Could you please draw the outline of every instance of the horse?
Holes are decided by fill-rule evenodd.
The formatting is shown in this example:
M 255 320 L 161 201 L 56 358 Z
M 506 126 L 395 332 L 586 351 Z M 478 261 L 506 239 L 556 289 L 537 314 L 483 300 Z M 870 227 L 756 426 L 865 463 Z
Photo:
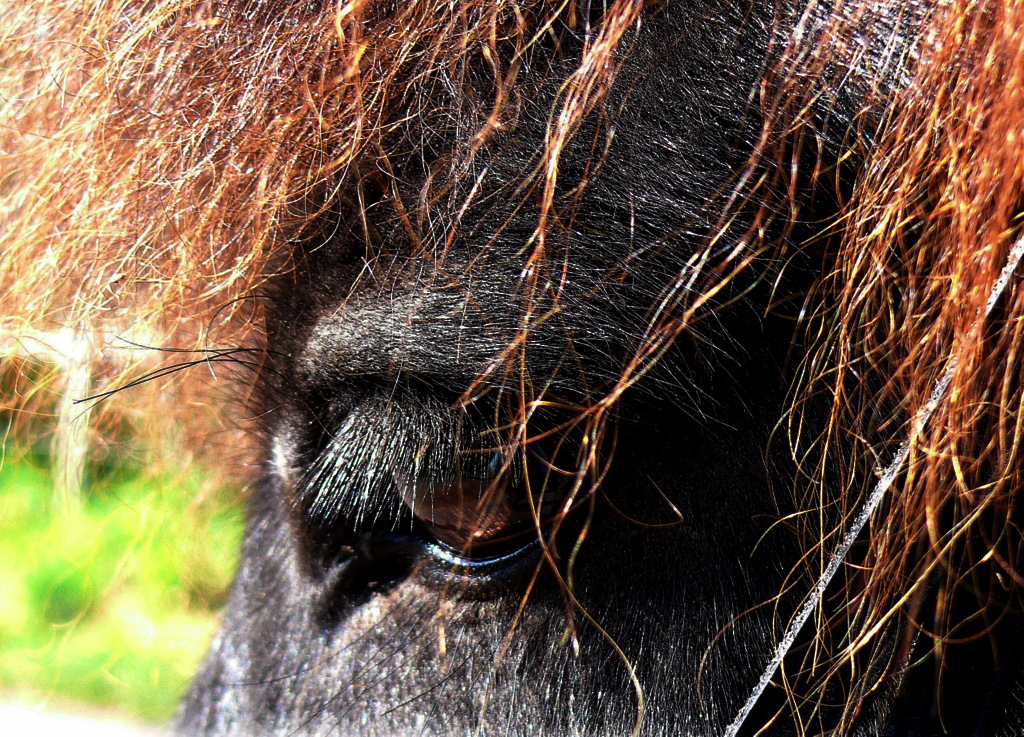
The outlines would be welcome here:
M 174 351 L 197 351 L 196 364 L 234 363 L 255 451 L 242 560 L 215 641 L 173 724 L 178 735 L 1013 735 L 1024 729 L 1019 511 L 1024 293 L 1020 273 L 1024 114 L 1024 9 L 1013 0 L 979 2 L 612 0 L 352 0 L 299 3 L 156 1 L 140 5 L 16 2 L 4 42 L 6 217 L 2 299 L 18 326 L 58 323 L 94 335 L 147 327 Z

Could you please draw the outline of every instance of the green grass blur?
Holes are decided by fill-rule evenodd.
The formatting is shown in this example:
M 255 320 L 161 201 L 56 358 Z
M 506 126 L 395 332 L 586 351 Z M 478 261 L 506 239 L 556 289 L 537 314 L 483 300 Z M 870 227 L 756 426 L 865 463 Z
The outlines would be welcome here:
M 200 469 L 158 474 L 144 473 L 140 464 L 88 465 L 80 506 L 70 511 L 57 508 L 47 452 L 0 460 L 0 693 L 5 698 L 44 700 L 59 706 L 84 705 L 123 712 L 155 723 L 169 719 L 209 645 L 236 565 L 243 524 L 241 505 L 235 490 L 210 488 Z

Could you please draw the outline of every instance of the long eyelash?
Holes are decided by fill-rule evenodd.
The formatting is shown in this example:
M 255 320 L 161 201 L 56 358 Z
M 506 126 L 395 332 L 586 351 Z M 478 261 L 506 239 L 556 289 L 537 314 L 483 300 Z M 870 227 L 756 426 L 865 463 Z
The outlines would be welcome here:
M 363 403 L 348 414 L 307 466 L 296 486 L 296 496 L 315 525 L 334 525 L 343 519 L 357 527 L 390 523 L 395 527 L 407 522 L 408 515 L 402 513 L 402 491 L 425 478 L 440 484 L 454 484 L 459 479 L 467 458 L 475 471 L 481 470 L 472 462 L 489 454 L 486 466 L 494 466 L 494 477 L 502 476 L 514 484 L 522 482 L 525 472 L 520 454 L 512 444 L 502 440 L 500 431 L 480 426 L 488 424 L 485 418 L 472 416 L 464 410 L 441 406 L 416 406 L 378 398 Z
M 162 379 L 198 366 L 223 363 L 241 367 L 254 373 L 267 370 L 265 359 L 269 352 L 265 349 L 240 347 L 194 350 L 167 348 L 156 348 L 124 341 L 130 347 L 174 354 L 200 354 L 199 358 L 160 367 L 113 388 L 74 400 L 75 404 L 102 402 L 120 393 L 156 380 Z M 239 356 L 250 356 L 254 358 L 243 358 Z
M 347 416 L 299 481 L 297 494 L 315 522 L 332 525 L 342 518 L 351 520 L 358 526 L 396 516 L 400 498 L 395 492 L 395 469 L 408 469 L 408 473 L 415 473 L 422 463 L 418 449 L 430 445 L 422 420 L 417 420 L 415 413 L 399 406 L 386 406 L 381 403 L 363 404 Z

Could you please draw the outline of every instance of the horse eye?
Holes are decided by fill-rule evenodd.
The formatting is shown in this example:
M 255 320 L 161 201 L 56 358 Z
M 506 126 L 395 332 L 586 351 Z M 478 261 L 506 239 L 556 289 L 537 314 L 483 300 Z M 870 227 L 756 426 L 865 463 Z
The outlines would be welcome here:
M 403 494 L 405 503 L 419 521 L 436 540 L 466 557 L 491 557 L 505 553 L 511 548 L 523 546 L 535 536 L 538 523 L 544 525 L 556 516 L 572 486 L 576 474 L 554 467 L 538 443 L 529 444 L 525 453 L 526 463 L 511 458 L 502 450 L 491 449 L 469 450 L 459 454 L 453 471 L 439 476 L 424 473 L 414 484 L 407 485 Z

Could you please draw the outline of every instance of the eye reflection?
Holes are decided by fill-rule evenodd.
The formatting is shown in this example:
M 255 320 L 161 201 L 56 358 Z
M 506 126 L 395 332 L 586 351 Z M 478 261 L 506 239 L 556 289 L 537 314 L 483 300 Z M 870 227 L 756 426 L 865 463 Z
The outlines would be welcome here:
M 531 443 L 525 453 L 517 451 L 512 458 L 502 449 L 467 450 L 457 454 L 453 469 L 443 474 L 422 473 L 414 483 L 403 485 L 403 499 L 411 511 L 438 541 L 464 554 L 473 552 L 487 554 L 505 552 L 503 546 L 524 545 L 536 531 L 537 520 L 543 525 L 555 516 L 572 486 L 575 473 L 554 467 L 538 443 Z M 524 470 L 523 454 L 526 458 Z

